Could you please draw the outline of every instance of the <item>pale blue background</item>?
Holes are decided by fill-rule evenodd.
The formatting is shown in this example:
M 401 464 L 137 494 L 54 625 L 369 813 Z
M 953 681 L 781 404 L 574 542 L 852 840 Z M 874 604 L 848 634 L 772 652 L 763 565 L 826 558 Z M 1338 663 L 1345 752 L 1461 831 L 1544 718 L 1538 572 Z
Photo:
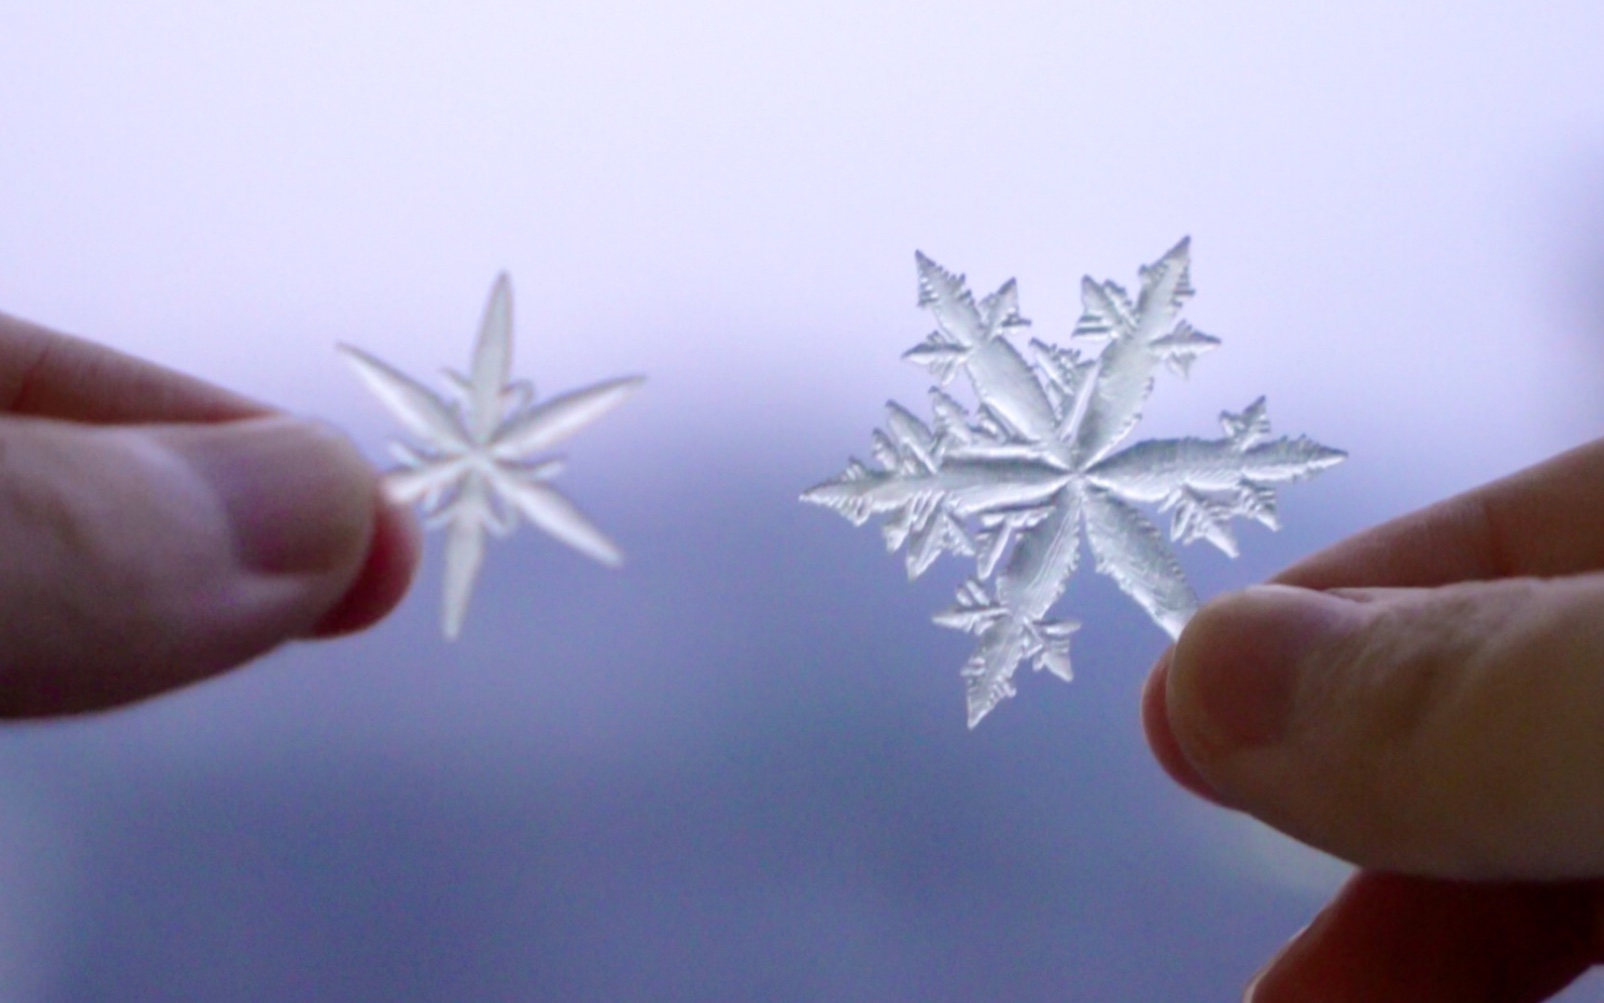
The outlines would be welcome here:
M 913 306 L 915 247 L 989 288 L 1015 275 L 1038 337 L 1062 339 L 1074 322 L 1081 273 L 1125 281 L 1185 233 L 1194 236 L 1195 324 L 1226 342 L 1185 384 L 1166 379 L 1150 407 L 1148 433 L 1210 433 L 1217 413 L 1267 393 L 1276 425 L 1352 451 L 1350 463 L 1284 495 L 1285 532 L 1244 531 L 1244 558 L 1183 555 L 1205 595 L 1244 584 L 1345 533 L 1604 433 L 1604 18 L 1596 5 L 1127 3 L 28 3 L 0 0 L 0 308 L 155 358 L 344 426 L 377 456 L 391 425 L 331 352 L 348 339 L 419 375 L 463 363 L 490 279 L 507 268 L 517 289 L 518 367 L 544 393 L 643 371 L 647 390 L 573 443 L 564 485 L 630 555 L 613 574 L 528 531 L 493 551 L 461 643 L 439 641 L 437 553 L 397 616 L 361 638 L 284 650 L 245 672 L 133 710 L 87 721 L 0 730 L 0 982 L 7 1000 L 1222 1000 L 1318 907 L 1342 869 L 1176 791 L 1149 760 L 1136 725 L 1136 693 L 1163 637 L 1103 580 L 1077 581 L 1066 604 L 1080 619 L 1073 686 L 1034 676 L 973 735 L 962 728 L 963 637 L 928 623 L 966 569 L 948 560 L 912 587 L 873 535 L 794 498 L 865 448 L 887 396 L 923 408 L 922 375 L 896 358 L 930 328 Z

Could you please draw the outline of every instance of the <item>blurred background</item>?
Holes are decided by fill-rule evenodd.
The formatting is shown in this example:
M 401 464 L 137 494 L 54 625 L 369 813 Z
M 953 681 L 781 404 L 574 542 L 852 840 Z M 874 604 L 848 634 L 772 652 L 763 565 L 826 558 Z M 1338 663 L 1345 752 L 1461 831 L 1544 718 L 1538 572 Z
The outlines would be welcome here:
M 1604 12 L 1593 3 L 990 3 L 484 2 L 0 3 L 0 309 L 113 345 L 342 425 L 377 458 L 395 427 L 332 352 L 348 340 L 419 376 L 464 365 L 490 280 L 505 268 L 515 281 L 518 373 L 549 394 L 630 372 L 648 374 L 646 390 L 570 443 L 562 485 L 629 554 L 612 573 L 528 529 L 492 550 L 460 642 L 440 640 L 438 549 L 400 612 L 362 637 L 287 648 L 232 676 L 114 715 L 0 729 L 0 985 L 13 1001 L 170 1000 L 1226 1000 L 1343 878 L 1342 866 L 1187 796 L 1165 780 L 1140 739 L 1136 696 L 1165 637 L 1105 580 L 1082 572 L 1060 609 L 1079 618 L 1073 685 L 1026 673 L 1018 697 L 966 732 L 959 673 L 970 639 L 930 624 L 970 566 L 948 558 L 911 587 L 877 536 L 796 498 L 866 448 L 888 397 L 924 412 L 925 375 L 897 358 L 932 327 L 915 306 L 914 249 L 969 275 L 978 293 L 1016 276 L 1035 337 L 1063 341 L 1078 315 L 1081 274 L 1126 282 L 1185 234 L 1193 237 L 1193 323 L 1225 342 L 1183 381 L 1162 377 L 1141 435 L 1215 434 L 1217 414 L 1266 393 L 1276 428 L 1349 450 L 1349 463 L 1282 494 L 1285 531 L 1243 530 L 1241 560 L 1193 547 L 1181 556 L 1204 597 L 1260 579 L 1316 546 L 1604 433 Z

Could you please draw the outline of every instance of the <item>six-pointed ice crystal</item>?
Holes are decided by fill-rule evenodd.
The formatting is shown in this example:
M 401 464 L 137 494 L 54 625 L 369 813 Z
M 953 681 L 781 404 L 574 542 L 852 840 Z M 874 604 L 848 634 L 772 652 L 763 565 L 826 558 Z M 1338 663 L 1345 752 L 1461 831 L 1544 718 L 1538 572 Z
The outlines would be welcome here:
M 943 551 L 975 557 L 977 573 L 960 587 L 954 606 L 934 616 L 936 623 L 978 635 L 977 647 L 964 668 L 970 728 L 1014 691 L 1013 674 L 1023 660 L 1070 680 L 1069 639 L 1078 622 L 1048 617 L 1078 565 L 1082 532 L 1096 564 L 1166 632 L 1177 637 L 1198 602 L 1171 550 L 1137 503 L 1172 512 L 1171 538 L 1186 543 L 1203 538 L 1231 556 L 1238 552 L 1230 520 L 1245 517 L 1277 529 L 1274 486 L 1305 478 L 1341 461 L 1345 454 L 1302 437 L 1272 439 L 1263 397 L 1238 414 L 1222 413 L 1223 438 L 1145 441 L 1117 450 L 1135 428 L 1161 365 L 1184 377 L 1198 356 L 1220 344 L 1178 317 L 1189 296 L 1189 241 L 1184 240 L 1141 273 L 1135 301 L 1114 282 L 1082 281 L 1083 313 L 1070 338 L 1075 344 L 1102 347 L 1095 356 L 1033 340 L 1028 361 L 1008 338 L 1023 327 L 1013 280 L 977 303 L 963 280 L 918 254 L 919 304 L 934 314 L 938 329 L 903 357 L 927 368 L 940 385 L 931 389 L 933 420 L 928 424 L 892 401 L 886 428 L 872 433 L 873 467 L 853 459 L 843 474 L 803 493 L 803 500 L 833 508 L 857 525 L 879 514 L 888 550 L 905 549 L 909 578 L 922 574 Z M 972 413 L 944 390 L 961 372 L 978 400 Z
M 476 577 L 483 561 L 486 531 L 502 537 L 513 531 L 518 514 L 556 538 L 606 565 L 617 565 L 622 559 L 618 548 L 549 482 L 563 466 L 558 458 L 532 462 L 530 455 L 556 444 L 617 406 L 641 384 L 639 376 L 612 380 L 537 403 L 527 382 L 509 382 L 512 350 L 512 309 L 510 283 L 505 273 L 497 279 L 490 294 L 467 376 L 448 372 L 460 400 L 449 402 L 389 365 L 353 346 L 338 348 L 366 384 L 395 417 L 425 443 L 419 448 L 397 441 L 391 447 L 403 466 L 385 476 L 384 487 L 390 498 L 402 503 L 421 502 L 430 524 L 448 529 L 442 630 L 449 639 L 459 635 Z

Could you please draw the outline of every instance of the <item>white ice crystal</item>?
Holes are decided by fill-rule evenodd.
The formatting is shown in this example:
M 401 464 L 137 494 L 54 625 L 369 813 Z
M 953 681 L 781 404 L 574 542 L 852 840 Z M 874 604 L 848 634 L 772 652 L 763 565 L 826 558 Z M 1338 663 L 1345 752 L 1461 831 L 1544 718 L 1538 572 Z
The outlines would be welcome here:
M 1236 414 L 1222 413 L 1223 438 L 1148 440 L 1115 451 L 1135 428 L 1161 365 L 1184 377 L 1197 357 L 1220 343 L 1177 317 L 1189 296 L 1189 243 L 1185 238 L 1158 261 L 1142 268 L 1135 302 L 1116 283 L 1082 280 L 1083 311 L 1070 340 L 1102 349 L 1092 356 L 1032 339 L 1027 360 L 1008 338 L 1026 326 L 1012 279 L 977 304 L 963 281 L 918 253 L 919 304 L 933 313 L 939 329 L 903 357 L 926 367 L 940 385 L 931 389 L 933 419 L 929 424 L 890 401 L 887 427 L 872 434 L 873 467 L 853 458 L 842 475 L 805 491 L 802 500 L 834 509 L 858 526 L 878 514 L 889 551 L 904 549 L 910 579 L 923 573 L 943 551 L 975 557 L 977 572 L 960 587 L 954 606 L 934 616 L 937 624 L 976 634 L 979 642 L 964 669 L 970 728 L 1014 692 L 1013 672 L 1026 659 L 1067 681 L 1072 677 L 1067 645 L 1079 622 L 1047 617 L 1078 565 L 1082 530 L 1099 572 L 1107 575 L 1173 638 L 1196 610 L 1197 599 L 1174 556 L 1138 503 L 1172 513 L 1171 539 L 1187 543 L 1203 538 L 1232 557 L 1238 553 L 1229 520 L 1244 517 L 1278 529 L 1273 486 L 1309 477 L 1346 457 L 1305 437 L 1272 439 L 1263 397 Z M 972 413 L 943 389 L 962 372 L 979 402 Z
M 525 381 L 509 382 L 512 350 L 512 304 L 509 278 L 503 273 L 495 282 L 484 313 L 468 376 L 446 371 L 460 401 L 448 401 L 382 361 L 355 347 L 342 344 L 338 350 L 387 409 L 425 444 L 421 448 L 393 441 L 392 452 L 404 466 L 385 475 L 384 488 L 388 496 L 403 505 L 421 501 L 430 525 L 447 527 L 443 628 L 447 639 L 458 636 L 484 555 L 486 531 L 503 538 L 514 529 L 518 515 L 577 550 L 605 564 L 616 565 L 623 559 L 619 549 L 549 482 L 562 468 L 561 459 L 529 460 L 530 455 L 560 442 L 620 404 L 642 383 L 642 377 L 615 379 L 534 404 L 532 387 Z

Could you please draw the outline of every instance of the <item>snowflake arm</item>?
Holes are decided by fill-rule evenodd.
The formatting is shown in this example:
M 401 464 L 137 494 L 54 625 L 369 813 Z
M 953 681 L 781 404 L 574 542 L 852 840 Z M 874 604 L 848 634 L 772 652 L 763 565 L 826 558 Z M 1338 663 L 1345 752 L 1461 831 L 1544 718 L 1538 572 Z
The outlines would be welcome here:
M 1084 312 L 1072 336 L 1084 339 L 1111 339 L 1097 359 L 1097 368 L 1076 441 L 1080 454 L 1089 462 L 1095 462 L 1125 438 L 1140 420 L 1141 410 L 1153 387 L 1156 369 L 1169 360 L 1186 359 L 1174 364 L 1183 372 L 1189 369 L 1192 358 L 1218 341 L 1198 334 L 1189 327 L 1172 329 L 1183 302 L 1194 293 L 1189 281 L 1189 239 L 1183 239 L 1157 262 L 1140 270 L 1142 289 L 1134 306 L 1122 288 L 1111 282 L 1098 283 L 1087 277 L 1082 284 Z
M 412 504 L 421 502 L 430 511 L 436 508 L 436 500 L 462 481 L 467 472 L 468 461 L 463 458 L 452 462 L 421 462 L 404 466 L 388 473 L 384 478 L 383 487 L 387 497 L 399 504 Z
M 961 368 L 968 376 L 978 397 L 991 407 L 1009 428 L 1025 438 L 1038 438 L 1051 433 L 1057 421 L 1050 402 L 1027 362 L 1007 339 L 1006 335 L 1030 323 L 1018 314 L 1016 285 L 1010 281 L 976 307 L 962 276 L 949 273 L 923 254 L 916 254 L 920 283 L 920 304 L 933 312 L 940 327 L 924 343 L 904 355 L 905 359 L 926 365 L 944 384 Z
M 468 437 L 456 409 L 421 384 L 373 356 L 351 345 L 340 344 L 338 350 L 374 395 L 403 425 L 438 449 L 453 451 L 465 449 L 468 444 Z
M 640 377 L 628 377 L 608 381 L 561 395 L 543 403 L 531 406 L 507 419 L 495 437 L 492 451 L 498 458 L 511 459 L 553 446 L 605 415 L 631 396 L 645 381 Z
M 1265 398 L 1260 397 L 1239 414 L 1221 413 L 1221 423 L 1227 434 L 1223 439 L 1150 440 L 1132 446 L 1091 466 L 1086 472 L 1087 480 L 1127 500 L 1159 504 L 1161 510 L 1175 512 L 1171 538 L 1184 543 L 1206 538 L 1228 556 L 1237 557 L 1237 545 L 1227 523 L 1233 518 L 1252 518 L 1271 529 L 1279 528 L 1272 486 L 1306 479 L 1342 461 L 1347 455 L 1303 437 L 1271 439 Z
M 890 434 L 877 430 L 872 437 L 878 468 L 872 468 L 854 458 L 841 476 L 808 489 L 801 499 L 832 508 L 859 526 L 875 515 L 886 516 L 884 534 L 888 550 L 895 552 L 907 546 L 906 564 L 910 579 L 918 577 L 944 552 L 975 554 L 975 543 L 962 524 L 965 519 L 985 513 L 1010 512 L 1042 503 L 1067 482 L 1070 472 L 1027 451 L 998 444 L 979 444 L 967 438 L 955 446 L 948 446 L 949 431 L 937 439 L 923 423 L 894 403 L 888 405 Z M 1002 532 L 1004 519 L 1000 515 L 991 528 L 992 533 Z
M 551 485 L 527 478 L 507 476 L 494 482 L 499 495 L 531 523 L 572 548 L 607 566 L 616 567 L 622 563 L 623 556 L 619 548 L 586 517 L 573 502 Z
M 502 272 L 496 279 L 486 306 L 473 352 L 470 373 L 465 389 L 469 419 L 469 431 L 476 442 L 488 442 L 494 434 L 501 420 L 503 407 L 508 395 L 512 349 L 512 312 L 510 278 Z
M 1153 524 L 1135 508 L 1112 492 L 1091 485 L 1084 490 L 1087 541 L 1096 560 L 1096 569 L 1109 577 L 1149 615 L 1172 639 L 1176 638 L 1197 607 L 1197 599 L 1176 559 Z
M 1037 670 L 1045 668 L 1066 682 L 1072 679 L 1068 638 L 1079 626 L 1077 621 L 1048 619 L 1047 613 L 1061 596 L 1079 561 L 1082 500 L 1074 489 L 1066 486 L 1053 496 L 1049 505 L 1030 513 L 1028 527 L 1018 536 L 1003 571 L 997 576 L 993 594 L 987 595 L 979 578 L 970 579 L 960 590 L 955 605 L 934 617 L 936 624 L 969 631 L 979 636 L 976 648 L 961 672 L 965 681 L 968 727 L 973 728 L 1002 700 L 1015 694 L 1012 678 L 1020 662 L 1033 659 Z
M 482 567 L 486 546 L 485 535 L 488 517 L 488 501 L 481 496 L 482 488 L 475 483 L 464 487 L 462 498 L 475 495 L 474 504 L 460 503 L 452 510 L 446 522 L 446 541 L 442 615 L 442 632 L 448 640 L 455 640 L 460 634 L 477 577 Z

